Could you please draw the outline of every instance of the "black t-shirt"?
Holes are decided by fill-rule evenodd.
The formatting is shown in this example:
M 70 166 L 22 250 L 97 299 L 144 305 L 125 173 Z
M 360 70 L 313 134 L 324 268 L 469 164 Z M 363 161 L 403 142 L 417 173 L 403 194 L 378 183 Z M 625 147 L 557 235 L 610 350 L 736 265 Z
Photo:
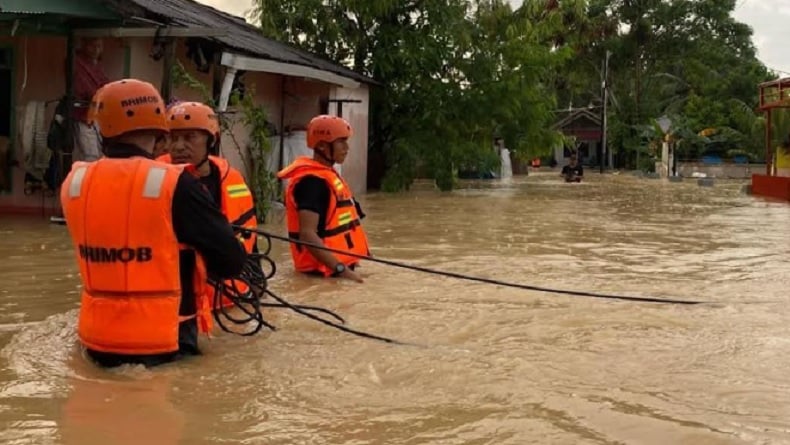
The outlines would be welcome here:
M 579 177 L 583 176 L 583 169 L 581 165 L 580 164 L 573 167 L 569 165 L 564 166 L 562 170 L 562 175 L 568 176 L 569 175 L 579 176 Z
M 293 195 L 298 210 L 306 210 L 311 211 L 319 215 L 317 230 L 319 236 L 324 232 L 326 225 L 327 212 L 330 200 L 330 189 L 327 183 L 322 179 L 316 176 L 308 175 L 300 179 L 294 187 Z M 365 217 L 360 206 L 355 199 L 355 206 L 361 220 Z
M 198 178 L 200 182 L 206 189 L 215 202 L 217 206 L 221 208 L 222 203 L 221 188 L 221 180 L 219 167 L 214 164 L 213 162 L 207 161 L 210 168 L 210 174 L 207 176 Z

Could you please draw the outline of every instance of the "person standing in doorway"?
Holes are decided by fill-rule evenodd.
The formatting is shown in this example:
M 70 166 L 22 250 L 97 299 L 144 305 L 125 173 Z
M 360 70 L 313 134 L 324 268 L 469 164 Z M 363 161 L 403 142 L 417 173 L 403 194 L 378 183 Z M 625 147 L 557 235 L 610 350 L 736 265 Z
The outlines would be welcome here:
M 349 152 L 348 140 L 352 135 L 352 128 L 346 120 L 336 116 L 321 115 L 312 119 L 307 126 L 307 146 L 314 151 L 313 157 L 299 157 L 290 165 L 278 173 L 278 178 L 289 181 L 285 194 L 287 226 L 290 238 L 310 244 L 367 256 L 369 252 L 367 238 L 360 221 L 365 216 L 358 203 L 354 200 L 349 186 L 332 166 L 344 162 Z M 354 270 L 359 263 L 359 258 L 331 252 L 314 247 L 291 243 L 290 248 L 296 271 L 328 277 L 337 276 L 360 282 L 364 281 Z
M 108 83 L 109 81 L 100 62 L 103 51 L 103 41 L 99 38 L 84 38 L 80 41 L 74 60 L 74 91 L 76 102 L 80 105 L 74 107 L 73 117 L 75 122 L 74 127 L 74 145 L 72 157 L 72 161 L 93 161 L 101 157 L 101 145 L 99 133 L 96 128 L 88 124 L 88 105 L 98 89 Z

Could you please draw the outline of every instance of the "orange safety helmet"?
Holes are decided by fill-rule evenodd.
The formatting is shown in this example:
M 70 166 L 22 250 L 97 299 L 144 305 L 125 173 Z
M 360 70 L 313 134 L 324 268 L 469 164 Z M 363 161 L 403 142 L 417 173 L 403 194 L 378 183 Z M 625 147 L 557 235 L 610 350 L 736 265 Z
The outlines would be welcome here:
M 324 142 L 331 143 L 340 138 L 348 138 L 352 136 L 353 131 L 349 123 L 344 119 L 340 117 L 329 115 L 320 115 L 315 117 L 308 123 L 307 130 L 307 147 L 315 149 L 319 142 Z
M 124 79 L 103 85 L 94 95 L 88 114 L 88 120 L 97 127 L 102 137 L 106 139 L 117 137 L 126 133 L 143 130 L 149 130 L 167 133 L 168 129 L 164 102 L 156 88 L 150 83 L 134 79 Z
M 167 113 L 167 117 L 170 131 L 183 130 L 202 130 L 210 134 L 212 139 L 209 143 L 209 151 L 216 152 L 219 146 L 220 138 L 220 126 L 218 117 L 215 111 L 210 107 L 202 103 L 196 102 L 180 102 L 171 106 Z

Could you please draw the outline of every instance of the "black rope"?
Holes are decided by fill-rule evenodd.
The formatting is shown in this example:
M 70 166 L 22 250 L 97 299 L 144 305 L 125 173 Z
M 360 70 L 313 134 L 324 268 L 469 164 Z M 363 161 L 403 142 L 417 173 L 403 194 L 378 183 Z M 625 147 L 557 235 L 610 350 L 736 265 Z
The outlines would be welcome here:
M 213 315 L 221 329 L 230 333 L 243 336 L 250 336 L 256 334 L 265 326 L 275 332 L 276 327 L 265 321 L 261 312 L 261 307 L 285 308 L 311 319 L 344 332 L 366 338 L 391 344 L 406 345 L 414 345 L 393 339 L 368 333 L 343 326 L 345 320 L 337 314 L 327 309 L 313 306 L 295 305 L 280 297 L 268 289 L 268 279 L 274 275 L 275 263 L 265 253 L 250 254 L 240 275 L 232 280 L 225 280 L 209 279 L 210 283 L 215 289 L 213 300 Z M 231 329 L 224 323 L 223 319 L 237 325 L 246 325 L 254 322 L 254 327 L 250 330 L 242 332 Z M 310 312 L 319 312 L 324 313 L 339 321 L 341 325 L 315 315 Z M 267 274 L 263 270 L 260 264 L 260 260 L 266 260 L 272 267 L 272 271 Z M 233 315 L 230 310 L 234 307 L 242 311 L 244 315 L 240 319 Z M 278 303 L 264 303 L 260 302 L 267 296 L 272 298 Z M 232 302 L 230 307 L 223 304 L 223 297 Z
M 289 309 L 298 314 L 347 333 L 361 337 L 397 345 L 413 346 L 417 345 L 361 331 L 344 326 L 314 315 L 309 312 L 324 312 L 345 325 L 345 320 L 340 316 L 325 308 L 292 304 L 268 289 L 268 279 L 272 274 L 265 274 L 257 265 L 258 258 L 271 260 L 261 254 L 252 254 L 239 277 L 231 281 L 231 289 L 223 282 L 211 281 L 217 290 L 214 295 L 214 316 L 220 326 L 224 331 L 244 336 L 256 334 L 265 326 L 272 330 L 277 330 L 274 326 L 264 321 L 260 311 L 261 307 L 276 307 Z M 220 319 L 223 317 L 237 324 L 256 322 L 255 328 L 251 331 L 239 334 L 235 331 L 227 329 Z M 242 310 L 248 317 L 239 319 L 232 317 L 222 302 L 223 295 L 233 302 L 233 306 Z M 238 280 L 250 287 L 246 293 L 235 285 Z M 278 303 L 260 303 L 267 296 L 272 298 Z M 248 306 L 253 307 L 252 311 L 248 310 Z
M 372 334 L 339 325 L 309 313 L 294 305 L 292 305 L 272 292 L 268 290 L 265 293 L 293 311 L 311 319 L 351 334 L 366 338 L 380 341 L 392 344 L 414 346 L 419 346 L 415 344 L 403 342 L 393 339 Z
M 708 304 L 713 302 L 643 297 L 618 295 L 559 289 L 507 282 L 493 279 L 472 276 L 451 272 L 442 271 L 398 262 L 390 260 L 376 258 L 369 255 L 363 255 L 344 250 L 336 249 L 270 233 L 259 229 L 251 229 L 239 226 L 232 226 L 237 230 L 255 233 L 265 238 L 278 240 L 349 256 L 395 267 L 436 275 L 464 280 L 484 283 L 519 289 L 574 296 L 607 299 L 654 303 L 687 305 Z
M 214 289 L 212 301 L 212 311 L 214 319 L 223 331 L 240 336 L 253 336 L 265 327 L 276 332 L 276 327 L 265 320 L 262 313 L 262 307 L 285 308 L 311 319 L 350 334 L 391 344 L 418 346 L 415 345 L 349 328 L 312 314 L 311 312 L 320 312 L 328 315 L 342 324 L 346 322 L 344 318 L 330 310 L 321 307 L 293 304 L 276 295 L 268 289 L 268 280 L 272 278 L 276 272 L 276 263 L 269 256 L 272 246 L 271 239 L 264 234 L 267 244 L 265 251 L 249 254 L 241 273 L 236 278 L 225 280 L 209 277 L 208 282 Z M 226 322 L 244 327 L 254 322 L 252 329 L 244 331 L 233 330 Z M 50 222 L 54 224 L 66 225 L 65 218 L 51 217 Z M 268 295 L 277 303 L 267 303 L 261 302 Z M 262 261 L 271 267 L 268 273 L 263 271 Z M 234 226 L 238 231 L 250 233 L 254 231 Z M 234 307 L 244 314 L 239 316 L 232 313 Z M 224 305 L 223 297 L 233 304 L 229 306 Z

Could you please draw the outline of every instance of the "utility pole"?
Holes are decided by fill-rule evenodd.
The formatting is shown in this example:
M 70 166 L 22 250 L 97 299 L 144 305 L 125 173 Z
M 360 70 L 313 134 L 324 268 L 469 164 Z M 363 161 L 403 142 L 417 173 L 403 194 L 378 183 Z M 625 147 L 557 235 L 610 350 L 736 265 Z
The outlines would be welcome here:
M 604 166 L 608 159 L 607 152 L 607 115 L 608 93 L 608 72 L 609 58 L 611 54 L 607 49 L 604 62 L 602 87 L 603 93 L 603 100 L 601 124 L 602 128 L 601 146 L 600 173 L 604 174 Z

